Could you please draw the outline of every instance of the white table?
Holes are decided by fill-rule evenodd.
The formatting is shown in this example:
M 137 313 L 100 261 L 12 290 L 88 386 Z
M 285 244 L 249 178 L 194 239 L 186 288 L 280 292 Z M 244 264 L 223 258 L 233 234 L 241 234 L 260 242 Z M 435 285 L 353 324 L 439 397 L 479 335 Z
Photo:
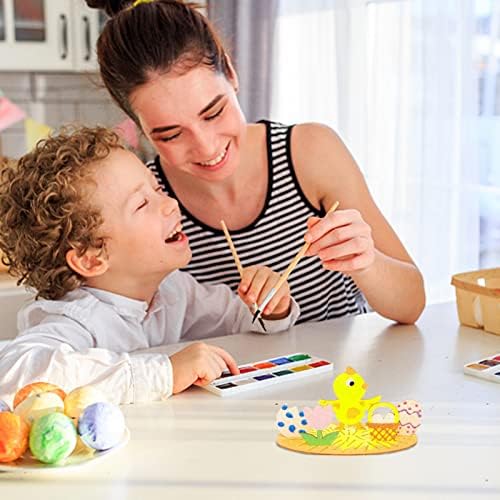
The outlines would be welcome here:
M 458 325 L 454 303 L 429 306 L 416 326 L 394 325 L 374 314 L 296 327 L 289 332 L 270 337 L 254 334 L 243 334 L 212 340 L 227 349 L 242 363 L 293 352 L 308 352 L 335 361 L 336 371 L 351 365 L 363 374 L 369 385 L 367 396 L 381 394 L 387 402 L 406 398 L 418 399 L 424 406 L 424 420 L 416 447 L 402 452 L 377 456 L 346 457 L 302 455 L 275 446 L 274 417 L 280 403 L 285 402 L 302 406 L 323 398 L 333 398 L 331 387 L 332 378 L 328 375 L 268 388 L 259 394 L 249 393 L 225 400 L 198 388 L 193 388 L 167 402 L 123 407 L 132 437 L 127 447 L 98 465 L 49 475 L 24 475 L 0 474 L 0 492 L 3 498 L 41 498 L 77 500 L 81 498 L 202 499 L 366 499 L 452 499 L 500 498 L 500 385 L 464 375 L 461 369 L 466 362 L 500 351 L 500 337 Z

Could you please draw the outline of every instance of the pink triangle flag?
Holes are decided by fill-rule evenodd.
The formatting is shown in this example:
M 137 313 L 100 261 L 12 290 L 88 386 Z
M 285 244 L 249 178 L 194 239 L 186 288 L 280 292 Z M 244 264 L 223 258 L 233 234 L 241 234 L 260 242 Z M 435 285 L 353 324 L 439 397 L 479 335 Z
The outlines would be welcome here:
M 136 149 L 138 148 L 139 144 L 138 132 L 137 127 L 133 120 L 128 118 L 120 123 L 114 126 L 114 131 L 125 141 L 132 147 Z
M 0 97 L 0 131 L 1 131 L 6 129 L 15 123 L 25 118 L 25 114 L 23 110 L 22 110 L 11 101 L 5 97 Z

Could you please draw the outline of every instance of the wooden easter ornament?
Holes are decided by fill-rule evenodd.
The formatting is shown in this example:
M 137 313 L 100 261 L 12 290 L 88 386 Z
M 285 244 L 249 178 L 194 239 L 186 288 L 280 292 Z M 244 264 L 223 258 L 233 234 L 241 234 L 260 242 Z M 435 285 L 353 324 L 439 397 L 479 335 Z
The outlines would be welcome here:
M 280 447 L 299 452 L 312 454 L 355 455 L 380 454 L 399 451 L 412 447 L 417 443 L 416 429 L 420 426 L 422 414 L 421 404 L 410 399 L 397 404 L 381 401 L 381 396 L 363 399 L 368 386 L 362 376 L 351 367 L 347 367 L 345 371 L 336 377 L 332 385 L 337 400 L 320 400 L 318 405 L 313 408 L 290 407 L 286 404 L 282 405 L 276 417 L 276 426 L 279 432 L 276 442 Z M 380 413 L 385 409 L 385 414 Z

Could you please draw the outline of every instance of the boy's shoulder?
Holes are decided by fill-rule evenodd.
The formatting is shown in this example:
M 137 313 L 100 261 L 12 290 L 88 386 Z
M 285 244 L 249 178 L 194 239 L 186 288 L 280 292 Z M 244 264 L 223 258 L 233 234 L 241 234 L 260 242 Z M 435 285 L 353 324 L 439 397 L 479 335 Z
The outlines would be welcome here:
M 83 288 L 79 288 L 66 294 L 63 298 L 56 300 L 40 299 L 30 302 L 21 309 L 18 315 L 18 329 L 22 331 L 41 324 L 50 318 L 54 320 L 58 317 L 64 317 L 72 319 L 82 323 L 86 322 L 95 314 L 95 310 L 99 307 L 99 300 Z

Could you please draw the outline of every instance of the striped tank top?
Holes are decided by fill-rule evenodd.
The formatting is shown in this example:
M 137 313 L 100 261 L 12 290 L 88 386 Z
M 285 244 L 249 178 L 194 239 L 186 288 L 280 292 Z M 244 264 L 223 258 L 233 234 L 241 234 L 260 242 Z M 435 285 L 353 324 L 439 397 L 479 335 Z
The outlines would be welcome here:
M 299 184 L 293 168 L 290 145 L 292 127 L 273 122 L 262 121 L 266 126 L 269 177 L 267 194 L 264 207 L 256 220 L 248 226 L 239 230 L 231 231 L 231 236 L 243 266 L 264 265 L 281 274 L 287 267 L 304 243 L 303 236 L 307 228 L 307 219 L 312 216 L 323 217 L 325 212 L 316 209 L 306 198 Z M 326 271 L 317 257 L 306 257 L 301 259 L 288 280 L 292 294 L 302 310 L 298 322 L 318 321 L 367 312 L 365 299 L 351 278 L 338 272 Z M 188 272 L 201 283 L 225 283 L 235 291 L 240 283 L 239 274 L 222 230 L 209 227 L 190 214 L 182 204 L 181 200 L 177 200 L 181 208 L 183 231 L 188 237 L 192 251 L 192 260 L 183 270 Z M 158 157 L 148 165 L 167 194 L 177 199 L 162 169 Z

